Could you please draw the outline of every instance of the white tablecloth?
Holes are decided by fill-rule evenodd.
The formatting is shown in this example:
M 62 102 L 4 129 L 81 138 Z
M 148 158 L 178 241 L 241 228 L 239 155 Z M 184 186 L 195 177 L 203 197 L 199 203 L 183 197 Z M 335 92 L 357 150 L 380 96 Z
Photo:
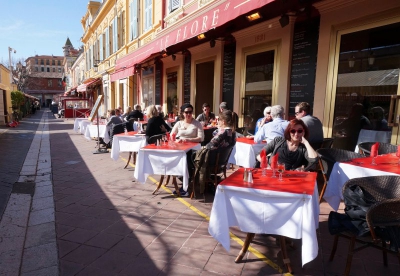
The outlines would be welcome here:
M 394 173 L 387 172 L 368 168 L 366 168 L 355 165 L 344 163 L 336 162 L 332 170 L 327 186 L 324 196 L 324 198 L 332 208 L 336 211 L 338 210 L 341 200 L 343 200 L 342 189 L 346 181 L 350 179 L 361 177 L 373 176 L 386 175 L 397 175 Z
M 86 118 L 75 118 L 74 123 L 73 131 L 74 130 L 76 132 L 80 132 L 79 129 L 80 129 L 80 125 L 82 121 L 88 121 L 88 119 Z
M 188 184 L 188 171 L 187 164 L 186 151 L 180 150 L 147 149 L 141 148 L 138 153 L 138 156 L 135 169 L 134 176 L 140 183 L 145 183 L 145 182 L 149 175 L 170 175 L 183 176 L 183 189 L 187 192 Z M 197 145 L 190 149 L 198 150 L 201 148 L 200 144 L 195 144 Z
M 81 121 L 79 124 L 79 129 L 81 130 L 79 130 L 81 134 L 85 134 L 87 126 L 88 126 L 93 123 L 88 120 L 85 121 Z
M 139 136 L 131 135 L 114 135 L 113 138 L 112 146 L 111 151 L 111 158 L 115 160 L 118 160 L 120 152 L 138 152 L 140 148 L 141 148 L 147 145 L 146 138 L 144 135 L 137 135 Z
M 391 136 L 392 132 L 390 131 L 378 131 L 362 129 L 361 130 L 358 137 L 357 145 L 355 149 L 355 152 L 359 152 L 358 145 L 359 144 L 363 142 L 375 142 L 390 143 L 391 139 Z
M 256 156 L 262 149 L 262 148 L 267 145 L 265 143 L 257 144 L 249 144 L 238 141 L 237 141 L 235 145 L 232 150 L 228 163 L 235 164 L 239 166 L 241 166 L 245 168 L 253 168 L 256 162 Z
M 230 249 L 230 242 L 229 227 L 238 226 L 241 231 L 251 233 L 259 233 L 280 235 L 296 239 L 302 239 L 302 263 L 303 265 L 315 259 L 318 254 L 318 242 L 316 232 L 319 221 L 319 210 L 317 184 L 315 187 L 313 196 L 307 195 L 256 189 L 219 185 L 216 192 L 210 218 L 209 227 L 209 232 L 228 252 Z
M 99 131 L 98 133 L 97 126 L 92 124 L 86 127 L 85 133 L 84 135 L 87 140 L 91 140 L 93 136 L 94 137 L 99 137 L 103 138 L 104 142 L 107 143 L 111 140 L 110 139 L 108 131 L 108 127 L 105 125 L 99 125 Z

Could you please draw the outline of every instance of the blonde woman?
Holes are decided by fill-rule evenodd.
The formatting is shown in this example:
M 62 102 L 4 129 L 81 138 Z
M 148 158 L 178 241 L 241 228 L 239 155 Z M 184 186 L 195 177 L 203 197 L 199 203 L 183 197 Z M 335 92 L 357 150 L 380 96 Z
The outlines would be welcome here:
M 166 132 L 171 130 L 171 129 L 159 115 L 158 111 L 155 105 L 151 105 L 146 108 L 146 112 L 148 119 L 146 130 L 146 135 L 149 139 L 152 136 L 161 134 L 166 133 Z
M 132 110 L 131 106 L 127 106 L 125 109 L 124 113 L 121 115 L 121 119 L 125 121 L 125 119 Z

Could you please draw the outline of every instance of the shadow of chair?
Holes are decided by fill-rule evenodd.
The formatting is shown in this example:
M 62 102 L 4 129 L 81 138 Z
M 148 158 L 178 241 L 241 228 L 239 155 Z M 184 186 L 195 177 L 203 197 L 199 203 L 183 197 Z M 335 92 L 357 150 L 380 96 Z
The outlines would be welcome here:
M 234 144 L 228 147 L 211 150 L 203 149 L 204 153 L 204 160 L 198 162 L 194 161 L 193 163 L 195 168 L 192 179 L 192 188 L 191 198 L 196 198 L 195 190 L 197 181 L 198 183 L 199 181 L 200 191 L 204 198 L 205 183 L 213 183 L 215 187 L 218 185 L 218 179 L 226 179 L 226 172 L 230 155 L 234 146 Z
M 370 236 L 357 237 L 352 231 L 345 231 L 335 235 L 333 246 L 329 260 L 332 261 L 336 252 L 339 236 L 350 240 L 348 249 L 346 266 L 344 275 L 349 275 L 352 261 L 353 254 L 367 247 L 373 247 L 382 250 L 384 265 L 387 266 L 387 252 L 396 255 L 400 264 L 400 176 L 392 176 L 385 175 L 383 176 L 374 176 L 350 179 L 343 186 L 343 193 L 348 189 L 354 189 L 356 185 L 363 191 L 364 201 L 372 204 L 366 212 L 366 220 L 369 230 Z M 355 248 L 355 244 L 361 244 L 361 246 Z M 395 248 L 388 248 L 388 246 L 393 247 Z
M 318 164 L 323 176 L 324 182 L 322 189 L 319 196 L 319 202 L 321 202 L 326 189 L 327 184 L 334 165 L 337 162 L 342 162 L 350 160 L 356 158 L 365 157 L 358 153 L 351 151 L 341 149 L 331 148 L 322 148 L 317 150 L 318 158 L 319 156 Z
M 379 143 L 378 154 L 382 154 L 393 153 L 397 152 L 397 146 L 389 143 Z M 376 143 L 374 142 L 363 142 L 358 145 L 359 151 L 359 153 L 364 155 L 366 156 L 370 156 L 371 147 Z

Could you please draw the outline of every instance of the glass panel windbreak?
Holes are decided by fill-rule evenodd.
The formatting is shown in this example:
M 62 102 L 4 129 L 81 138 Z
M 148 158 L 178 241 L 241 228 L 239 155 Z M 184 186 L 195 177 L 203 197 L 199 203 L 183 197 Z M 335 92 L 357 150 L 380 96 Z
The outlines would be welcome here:
M 274 61 L 275 50 L 271 50 L 254 54 L 247 55 L 246 60 L 245 92 L 245 94 L 243 105 L 244 125 L 250 130 L 254 129 L 257 120 L 262 117 L 264 108 L 271 105 L 272 97 L 272 92 Z
M 178 116 L 178 107 L 177 86 L 177 72 L 170 72 L 172 73 L 167 73 L 167 107 L 168 115 L 172 117 L 173 118 L 175 118 L 175 116 Z
M 389 111 L 390 103 L 390 96 L 397 93 L 399 75 L 400 61 L 400 23 L 396 23 L 383 26 L 347 34 L 341 36 L 336 95 L 334 114 L 333 135 L 337 137 L 353 137 L 353 143 L 356 143 L 358 135 L 361 129 L 380 130 L 385 130 L 390 131 L 386 119 Z

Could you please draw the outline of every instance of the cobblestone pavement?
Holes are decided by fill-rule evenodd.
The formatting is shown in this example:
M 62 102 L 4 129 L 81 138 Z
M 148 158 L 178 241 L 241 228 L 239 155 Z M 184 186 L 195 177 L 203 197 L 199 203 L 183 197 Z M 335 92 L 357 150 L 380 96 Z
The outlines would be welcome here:
M 95 140 L 89 141 L 73 131 L 73 119 L 56 119 L 46 110 L 31 117 L 37 117 L 36 133 L 32 133 L 30 148 L 16 161 L 20 169 L 10 183 L 35 183 L 34 193 L 21 189 L 9 197 L 0 226 L 0 275 L 192 275 L 283 275 L 284 271 L 280 250 L 273 236 L 257 235 L 242 263 L 233 263 L 246 235 L 235 228 L 231 229 L 233 236 L 229 253 L 208 234 L 208 218 L 212 205 L 213 195 L 207 195 L 206 202 L 172 196 L 170 183 L 155 195 L 151 195 L 160 176 L 150 176 L 145 184 L 137 183 L 133 177 L 134 168 L 132 164 L 124 170 L 128 153 L 122 153 L 118 162 L 110 159 L 110 153 L 94 154 L 96 145 Z M 301 267 L 301 240 L 294 241 L 295 248 L 289 248 L 289 255 L 295 275 L 343 275 L 347 243 L 341 242 L 333 262 L 328 261 L 333 239 L 327 230 L 327 218 L 331 208 L 322 202 L 318 234 L 319 244 L 319 255 L 315 260 Z M 380 252 L 368 249 L 355 255 L 351 273 L 355 275 L 372 275 L 397 274 L 400 269 L 397 260 L 390 256 L 388 268 L 383 267 Z M 7 129 L 8 135 L 18 129 Z M 10 164 L 7 168 L 17 170 Z

